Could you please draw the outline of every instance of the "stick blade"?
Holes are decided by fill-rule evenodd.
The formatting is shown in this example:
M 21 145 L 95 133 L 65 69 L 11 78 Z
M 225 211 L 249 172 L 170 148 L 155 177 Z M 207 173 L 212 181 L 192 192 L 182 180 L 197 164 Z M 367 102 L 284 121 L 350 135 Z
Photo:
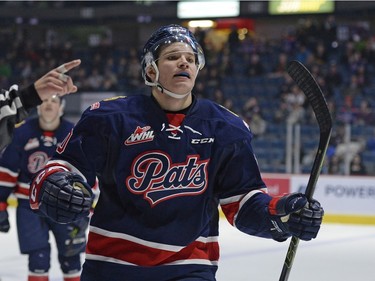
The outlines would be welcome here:
M 288 63 L 287 68 L 287 72 L 307 97 L 308 100 L 311 105 L 315 115 L 320 128 L 321 132 L 327 132 L 331 130 L 332 126 L 332 121 L 330 113 L 328 109 L 326 100 L 318 84 L 307 68 L 301 63 L 299 61 L 293 60 Z

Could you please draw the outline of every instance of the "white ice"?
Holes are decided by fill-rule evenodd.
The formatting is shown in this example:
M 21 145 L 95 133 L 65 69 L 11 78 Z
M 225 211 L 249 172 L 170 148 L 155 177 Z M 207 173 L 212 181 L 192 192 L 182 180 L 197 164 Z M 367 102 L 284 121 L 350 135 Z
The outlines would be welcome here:
M 307 242 L 301 241 L 298 247 L 294 261 L 288 281 L 375 281 L 375 226 L 371 226 L 323 223 L 322 227 L 317 239 Z M 217 277 L 217 281 L 275 281 L 279 280 L 282 267 L 290 240 L 280 243 L 270 240 L 248 236 L 233 228 L 223 219 L 221 222 L 220 235 L 221 255 Z M 27 256 L 19 254 L 19 252 L 15 221 L 15 208 L 9 208 L 11 228 L 8 234 L 0 233 L 0 281 L 27 281 Z M 50 275 L 50 281 L 63 281 L 57 260 L 55 247 L 53 246 L 53 253 Z

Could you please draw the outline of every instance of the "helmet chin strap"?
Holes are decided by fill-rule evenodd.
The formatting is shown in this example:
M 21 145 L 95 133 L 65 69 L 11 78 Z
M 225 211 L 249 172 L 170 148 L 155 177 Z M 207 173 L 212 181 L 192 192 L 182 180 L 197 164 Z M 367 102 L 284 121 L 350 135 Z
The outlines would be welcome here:
M 163 87 L 160 83 L 156 83 L 156 86 L 161 93 L 164 93 L 173 98 L 180 99 L 181 99 L 187 96 L 192 92 L 190 91 L 185 94 L 182 94 L 182 95 L 174 93 L 170 91 Z

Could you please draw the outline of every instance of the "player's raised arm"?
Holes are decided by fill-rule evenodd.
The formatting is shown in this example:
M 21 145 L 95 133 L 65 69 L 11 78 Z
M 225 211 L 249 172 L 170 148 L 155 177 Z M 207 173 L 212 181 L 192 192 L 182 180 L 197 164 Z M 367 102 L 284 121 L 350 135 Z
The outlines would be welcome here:
M 0 150 L 4 148 L 12 139 L 13 129 L 14 125 L 25 119 L 28 115 L 29 110 L 42 103 L 42 101 L 54 95 L 62 96 L 67 94 L 76 92 L 77 88 L 70 77 L 66 73 L 72 69 L 80 65 L 81 61 L 82 60 L 78 59 L 63 64 L 60 66 L 50 71 L 25 89 L 19 90 L 17 85 L 11 86 L 9 90 L 1 90 L 0 93 Z
M 61 96 L 71 93 L 75 93 L 77 91 L 77 87 L 74 84 L 72 79 L 66 73 L 72 69 L 80 65 L 81 60 L 77 59 L 66 63 L 52 70 L 39 79 L 34 83 L 35 88 L 41 100 L 48 98 L 52 95 L 57 94 Z

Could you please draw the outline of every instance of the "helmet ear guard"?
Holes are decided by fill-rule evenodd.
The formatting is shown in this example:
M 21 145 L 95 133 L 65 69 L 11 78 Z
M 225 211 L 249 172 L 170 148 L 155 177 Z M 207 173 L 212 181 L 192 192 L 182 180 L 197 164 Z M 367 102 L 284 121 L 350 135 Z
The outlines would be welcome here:
M 142 72 L 143 77 L 146 85 L 151 86 L 155 86 L 159 83 L 156 82 L 159 80 L 159 71 L 155 61 L 153 61 L 149 64 L 148 64 Z M 151 72 L 152 72 L 155 74 L 155 78 L 153 82 L 149 74 Z

